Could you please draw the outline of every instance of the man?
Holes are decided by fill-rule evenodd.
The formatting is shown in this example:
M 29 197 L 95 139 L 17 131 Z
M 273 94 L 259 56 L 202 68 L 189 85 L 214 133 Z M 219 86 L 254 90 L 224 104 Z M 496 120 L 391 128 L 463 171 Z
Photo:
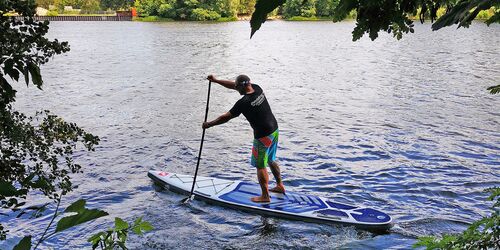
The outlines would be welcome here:
M 250 78 L 245 75 L 239 75 L 235 82 L 228 80 L 222 80 L 216 79 L 212 74 L 206 78 L 227 88 L 237 90 L 243 97 L 237 101 L 230 111 L 223 114 L 212 121 L 203 123 L 202 126 L 205 129 L 221 124 L 225 123 L 231 119 L 243 114 L 249 122 L 253 129 L 254 137 L 251 160 L 251 165 L 257 168 L 257 176 L 262 192 L 262 196 L 252 197 L 251 201 L 259 203 L 264 202 L 270 202 L 270 197 L 269 192 L 285 193 L 285 189 L 281 178 L 279 166 L 276 161 L 276 154 L 278 142 L 278 125 L 262 89 L 258 85 L 250 83 Z M 277 185 L 269 191 L 268 187 L 269 176 L 266 168 L 268 164 L 276 181 Z

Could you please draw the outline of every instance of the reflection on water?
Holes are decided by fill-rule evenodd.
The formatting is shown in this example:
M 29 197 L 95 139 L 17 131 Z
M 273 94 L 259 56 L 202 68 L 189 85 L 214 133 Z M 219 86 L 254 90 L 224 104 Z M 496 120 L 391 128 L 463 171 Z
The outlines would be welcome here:
M 500 25 L 475 24 L 469 29 L 446 29 L 432 33 L 428 24 L 416 25 L 416 33 L 397 41 L 384 34 L 374 42 L 367 39 L 351 42 L 352 23 L 267 21 L 251 41 L 248 22 L 219 23 L 53 22 L 50 35 L 71 42 L 71 53 L 57 57 L 42 70 L 46 84 L 43 92 L 19 85 L 18 109 L 31 113 L 44 107 L 102 137 L 101 145 L 92 153 L 80 152 L 76 158 L 84 166 L 84 174 L 73 176 L 78 188 L 64 200 L 64 206 L 81 197 L 88 200 L 88 206 L 107 210 L 111 216 L 68 231 L 49 240 L 46 247 L 88 248 L 86 239 L 91 233 L 110 227 L 115 215 L 130 220 L 140 215 L 153 223 L 155 230 L 144 238 L 130 237 L 130 246 L 137 249 L 238 248 L 408 248 L 418 235 L 462 231 L 470 222 L 490 213 L 482 189 L 500 184 L 500 98 L 487 93 L 485 88 L 498 83 L 500 76 Z M 194 172 L 204 111 L 207 83 L 204 79 L 209 72 L 227 79 L 245 73 L 263 88 L 279 123 L 281 138 L 278 156 L 288 189 L 337 199 L 341 202 L 357 203 L 380 208 L 393 216 L 397 223 L 390 234 L 376 236 L 346 227 L 330 226 L 267 218 L 193 201 L 189 207 L 178 205 L 183 196 L 164 191 L 157 192 L 146 174 L 150 168 L 189 174 Z M 200 175 L 255 181 L 255 171 L 249 164 L 252 133 L 245 120 L 240 117 L 227 124 L 207 130 Z M 215 85 L 211 96 L 210 119 L 228 110 L 240 95 Z M 47 224 L 50 219 L 49 215 L 8 225 L 12 235 L 24 235 Z

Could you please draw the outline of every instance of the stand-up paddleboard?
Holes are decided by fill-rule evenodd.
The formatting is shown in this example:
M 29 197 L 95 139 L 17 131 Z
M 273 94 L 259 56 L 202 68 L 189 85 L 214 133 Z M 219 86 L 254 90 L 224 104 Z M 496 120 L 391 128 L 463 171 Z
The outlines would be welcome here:
M 329 199 L 311 195 L 306 195 L 287 191 L 286 194 L 270 193 L 271 197 L 271 202 L 265 203 L 253 203 L 250 198 L 261 194 L 260 185 L 252 183 L 215 178 L 198 176 L 195 185 L 195 198 L 204 201 L 249 212 L 290 219 L 317 223 L 338 224 L 351 225 L 361 229 L 373 231 L 384 231 L 390 229 L 392 225 L 392 220 L 390 216 L 382 212 L 375 209 L 339 203 Z M 172 191 L 183 194 L 189 194 L 193 180 L 193 176 L 170 173 L 159 171 L 149 171 L 148 176 L 161 186 Z

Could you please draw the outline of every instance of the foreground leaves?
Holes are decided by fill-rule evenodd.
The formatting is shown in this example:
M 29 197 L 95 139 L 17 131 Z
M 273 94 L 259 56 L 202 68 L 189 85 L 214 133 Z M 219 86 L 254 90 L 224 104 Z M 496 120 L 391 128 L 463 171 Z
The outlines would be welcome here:
M 500 85 L 495 85 L 497 86 L 492 86 L 487 88 L 488 92 L 489 90 L 491 94 L 496 94 L 500 93 Z
M 31 248 L 31 236 L 26 236 L 12 249 L 15 250 L 30 250 Z
M 485 22 L 488 24 L 500 22 L 500 0 L 401 0 L 382 0 L 378 1 L 368 0 L 340 0 L 337 6 L 333 9 L 332 13 L 336 22 L 344 20 L 353 10 L 356 14 L 356 25 L 353 32 L 353 40 L 355 41 L 361 38 L 364 34 L 368 34 L 372 40 L 377 39 L 379 31 L 385 31 L 393 34 L 394 38 L 401 39 L 404 33 L 414 32 L 411 17 L 418 16 L 422 23 L 426 18 L 431 20 L 432 22 L 436 21 L 432 27 L 433 31 L 444 27 L 456 24 L 460 27 L 468 27 L 481 10 L 487 10 L 493 7 L 495 11 L 494 15 Z M 279 6 L 283 5 L 285 1 L 277 0 L 258 0 L 251 21 L 251 36 L 257 31 L 266 20 L 267 14 Z M 440 7 L 446 8 L 446 14 L 438 18 L 437 12 Z
M 146 232 L 150 231 L 153 229 L 152 225 L 148 222 L 142 220 L 142 217 L 137 218 L 131 225 L 122 219 L 117 217 L 115 219 L 115 227 L 102 232 L 96 233 L 87 240 L 92 244 L 92 248 L 95 249 L 99 247 L 102 249 L 110 250 L 115 249 L 118 247 L 122 249 L 128 249 L 126 246 L 126 241 L 128 237 L 129 232 L 131 231 L 136 234 L 142 236 Z
M 267 15 L 279 6 L 284 4 L 286 0 L 257 0 L 255 7 L 255 11 L 253 13 L 250 21 L 251 27 L 251 33 L 250 37 L 252 37 L 255 33 L 267 19 Z
M 500 208 L 500 188 L 495 187 L 495 188 L 486 189 L 492 194 L 487 199 L 494 202 L 492 207 L 493 211 L 491 215 L 473 223 L 470 227 L 461 234 L 452 235 L 448 234 L 443 235 L 441 239 L 431 236 L 420 237 L 418 241 L 413 247 L 426 247 L 426 249 L 500 249 L 500 213 L 497 208 Z
M 52 40 L 46 38 L 49 28 L 49 23 L 34 20 L 36 2 L 32 0 L 0 0 L 0 167 L 0 208 L 16 211 L 26 204 L 26 195 L 32 191 L 39 191 L 49 198 L 56 200 L 73 189 L 70 177 L 71 173 L 81 172 L 81 166 L 74 162 L 72 158 L 74 150 L 79 150 L 79 142 L 88 150 L 93 150 L 94 146 L 98 144 L 99 138 L 83 130 L 73 123 L 69 123 L 47 111 L 39 112 L 33 118 L 13 109 L 16 96 L 15 83 L 21 81 L 28 86 L 32 85 L 42 90 L 43 81 L 39 66 L 46 63 L 55 55 L 67 52 L 70 48 L 67 42 L 60 42 L 56 39 Z M 5 239 L 7 230 L 0 223 L 0 240 Z M 20 15 L 17 17 L 6 15 L 12 12 Z
M 63 213 L 75 213 L 77 214 L 61 218 L 57 224 L 55 232 L 57 233 L 77 225 L 99 218 L 108 215 L 108 213 L 97 209 L 93 209 L 89 210 L 90 209 L 85 208 L 86 201 L 82 199 L 75 202 L 66 209 Z

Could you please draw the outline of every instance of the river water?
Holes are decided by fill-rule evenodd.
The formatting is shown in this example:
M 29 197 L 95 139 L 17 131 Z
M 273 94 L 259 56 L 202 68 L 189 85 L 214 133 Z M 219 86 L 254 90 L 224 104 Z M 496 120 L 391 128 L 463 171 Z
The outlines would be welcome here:
M 166 23 L 115 22 L 55 22 L 51 24 L 50 37 L 70 42 L 71 52 L 56 57 L 41 70 L 45 80 L 44 91 L 18 84 L 19 95 L 16 108 L 29 114 L 41 109 L 47 109 L 99 136 L 102 140 L 95 152 L 79 151 L 74 158 L 83 165 L 83 174 L 73 175 L 73 181 L 78 187 L 62 201 L 63 207 L 80 198 L 87 198 L 89 207 L 102 209 L 110 213 L 108 217 L 68 230 L 48 240 L 44 248 L 69 249 L 90 248 L 86 240 L 92 233 L 111 227 L 115 215 L 130 221 L 139 216 L 151 222 L 156 229 L 143 237 L 131 236 L 127 244 L 134 249 L 238 249 L 289 248 L 312 249 L 408 249 L 422 235 L 458 232 L 472 222 L 491 213 L 483 189 L 500 184 L 500 96 L 487 94 L 486 87 L 500 83 L 500 26 L 476 23 L 469 29 L 448 28 L 432 33 L 429 24 L 416 24 L 416 32 L 398 41 L 383 32 L 375 42 L 366 38 L 352 43 L 351 32 L 355 23 L 269 21 L 249 40 L 249 22 L 211 23 L 178 22 Z M 377 235 L 347 227 L 321 225 L 264 217 L 194 201 L 188 206 L 178 204 L 184 196 L 156 189 L 146 173 L 150 169 L 189 174 L 194 174 L 205 107 L 207 86 L 206 75 L 212 73 L 221 78 L 233 78 L 239 74 L 246 74 L 264 90 L 280 126 L 280 143 L 278 154 L 286 187 L 290 190 L 332 198 L 345 202 L 380 208 L 394 217 L 395 225 L 389 234 Z M 243 116 L 207 131 L 199 175 L 243 180 L 256 182 L 255 170 L 248 164 L 253 133 Z M 211 119 L 230 109 L 240 96 L 220 86 L 213 86 L 209 115 Z M 51 220 L 48 214 L 36 219 L 3 220 L 13 237 L 40 231 Z M 30 198 L 33 204 L 42 204 L 47 201 L 36 195 Z

